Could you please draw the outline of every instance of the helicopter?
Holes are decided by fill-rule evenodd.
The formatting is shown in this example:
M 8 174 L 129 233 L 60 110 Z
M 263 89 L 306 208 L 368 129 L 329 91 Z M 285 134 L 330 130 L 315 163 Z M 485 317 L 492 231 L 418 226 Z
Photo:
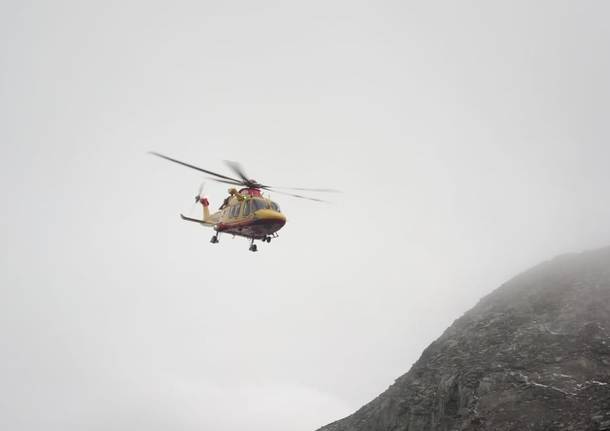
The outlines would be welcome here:
M 153 155 L 212 176 L 208 178 L 214 181 L 232 185 L 228 190 L 229 195 L 223 202 L 218 211 L 211 213 L 209 200 L 202 196 L 203 188 L 202 184 L 195 198 L 195 203 L 201 204 L 203 209 L 202 219 L 194 218 L 180 214 L 182 220 L 197 223 L 203 226 L 212 228 L 215 232 L 210 241 L 213 245 L 219 242 L 219 237 L 221 233 L 244 237 L 250 240 L 249 250 L 255 253 L 258 249 L 255 240 L 270 243 L 272 239 L 278 237 L 277 233 L 286 223 L 286 217 L 280 210 L 279 205 L 267 197 L 263 196 L 263 191 L 271 191 L 275 193 L 287 195 L 292 197 L 320 202 L 325 202 L 324 200 L 295 193 L 276 190 L 280 188 L 286 190 L 318 192 L 339 192 L 333 189 L 319 189 L 276 187 L 266 185 L 248 177 L 238 162 L 224 161 L 238 178 L 220 174 L 178 160 L 156 152 L 149 152 Z

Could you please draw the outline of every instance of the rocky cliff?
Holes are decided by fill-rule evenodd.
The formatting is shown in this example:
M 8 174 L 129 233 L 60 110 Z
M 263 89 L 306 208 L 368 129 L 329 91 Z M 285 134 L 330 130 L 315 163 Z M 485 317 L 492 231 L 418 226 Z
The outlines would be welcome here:
M 485 297 L 472 309 L 460 318 L 426 349 L 408 373 L 400 377 L 381 395 L 349 417 L 323 427 L 319 431 L 352 431 L 553 430 L 610 430 L 610 248 L 563 256 L 540 265 L 516 277 Z

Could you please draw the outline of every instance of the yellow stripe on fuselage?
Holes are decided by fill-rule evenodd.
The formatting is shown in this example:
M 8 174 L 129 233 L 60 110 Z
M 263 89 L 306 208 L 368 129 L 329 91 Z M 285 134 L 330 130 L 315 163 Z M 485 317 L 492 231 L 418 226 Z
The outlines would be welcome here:
M 261 209 L 254 212 L 255 219 L 273 221 L 278 221 L 285 222 L 286 218 L 283 214 L 277 211 L 269 209 Z

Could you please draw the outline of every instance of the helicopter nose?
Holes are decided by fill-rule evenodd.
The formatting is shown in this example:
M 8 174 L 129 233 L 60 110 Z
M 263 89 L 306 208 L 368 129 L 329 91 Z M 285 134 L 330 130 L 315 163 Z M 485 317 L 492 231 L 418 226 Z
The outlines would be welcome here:
M 284 225 L 286 221 L 286 217 L 281 213 L 277 211 L 269 209 L 260 209 L 255 212 L 255 217 L 260 220 L 268 222 L 272 222 Z

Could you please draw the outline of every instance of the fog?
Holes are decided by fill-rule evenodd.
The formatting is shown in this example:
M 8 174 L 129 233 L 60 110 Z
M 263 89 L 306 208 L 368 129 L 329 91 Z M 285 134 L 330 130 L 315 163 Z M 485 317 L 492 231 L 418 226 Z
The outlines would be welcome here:
M 183 430 L 248 431 L 312 430 L 357 410 L 409 369 L 425 347 L 481 297 L 524 269 L 556 255 L 610 244 L 609 161 L 610 40 L 609 3 L 585 1 L 437 2 L 150 2 L 9 1 L 0 4 L 0 176 L 0 236 L 0 428 L 8 430 Z M 178 213 L 201 214 L 191 203 L 204 175 L 146 154 L 151 149 L 214 171 L 229 173 L 222 160 L 239 160 L 252 178 L 277 186 L 340 188 L 328 205 L 274 194 L 288 220 L 278 239 L 250 253 L 247 240 L 220 236 L 220 244 L 210 244 L 211 230 L 179 220 Z M 226 195 L 226 186 L 206 181 L 205 192 L 215 209 Z

